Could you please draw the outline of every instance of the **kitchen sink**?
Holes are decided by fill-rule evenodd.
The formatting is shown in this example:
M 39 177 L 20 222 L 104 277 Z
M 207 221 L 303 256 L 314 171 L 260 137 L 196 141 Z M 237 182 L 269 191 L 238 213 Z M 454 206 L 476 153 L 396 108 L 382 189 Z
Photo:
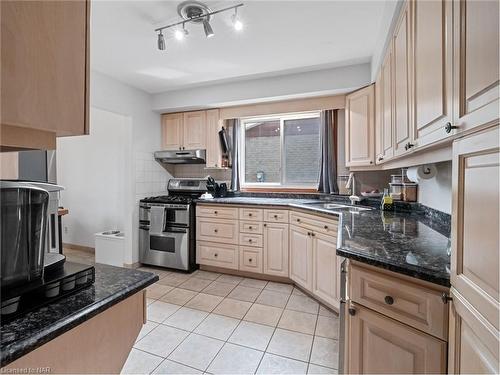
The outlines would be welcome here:
M 316 203 L 312 203 L 308 204 L 308 205 L 325 209 L 338 210 L 348 210 L 351 212 L 358 212 L 371 210 L 374 208 L 369 207 L 359 206 L 347 205 L 343 204 L 333 203 L 318 202 Z

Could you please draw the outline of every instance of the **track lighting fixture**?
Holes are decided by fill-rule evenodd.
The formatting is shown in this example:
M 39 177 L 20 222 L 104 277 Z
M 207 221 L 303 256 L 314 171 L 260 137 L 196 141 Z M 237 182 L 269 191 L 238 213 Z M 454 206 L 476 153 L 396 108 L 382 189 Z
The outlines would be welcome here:
M 178 28 L 175 30 L 174 35 L 177 40 L 183 40 L 189 33 L 186 27 L 186 23 L 202 24 L 206 37 L 210 38 L 215 35 L 210 22 L 213 15 L 234 9 L 234 13 L 231 19 L 234 29 L 238 31 L 243 30 L 243 24 L 238 17 L 237 9 L 245 4 L 241 3 L 233 6 L 213 11 L 205 4 L 196 0 L 188 0 L 179 4 L 177 10 L 183 21 L 181 21 L 154 29 L 158 34 L 158 50 L 165 50 L 166 46 L 165 39 L 162 32 L 166 29 L 182 25 L 182 29 Z

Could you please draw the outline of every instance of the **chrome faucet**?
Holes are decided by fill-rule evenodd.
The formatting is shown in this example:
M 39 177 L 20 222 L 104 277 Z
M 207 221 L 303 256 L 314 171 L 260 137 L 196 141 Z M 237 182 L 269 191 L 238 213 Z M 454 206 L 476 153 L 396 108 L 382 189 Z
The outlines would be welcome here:
M 350 200 L 352 205 L 355 205 L 356 203 L 361 201 L 360 197 L 356 195 L 356 187 L 355 176 L 354 172 L 351 172 L 349 176 L 348 180 L 346 184 L 346 189 L 351 189 L 351 194 L 349 197 Z

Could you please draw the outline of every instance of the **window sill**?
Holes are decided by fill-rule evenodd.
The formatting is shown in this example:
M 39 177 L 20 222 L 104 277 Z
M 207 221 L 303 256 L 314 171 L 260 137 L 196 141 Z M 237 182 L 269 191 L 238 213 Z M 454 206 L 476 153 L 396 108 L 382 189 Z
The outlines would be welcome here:
M 288 193 L 317 193 L 320 191 L 316 188 L 298 188 L 276 187 L 243 187 L 239 189 L 242 192 L 260 192 L 264 193 L 268 192 L 281 193 L 279 192 Z

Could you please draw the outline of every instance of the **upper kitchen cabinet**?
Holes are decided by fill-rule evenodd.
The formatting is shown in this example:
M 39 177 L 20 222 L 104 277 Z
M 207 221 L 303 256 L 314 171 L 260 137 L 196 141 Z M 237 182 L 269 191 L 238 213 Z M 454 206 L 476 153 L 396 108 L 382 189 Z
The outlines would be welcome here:
M 206 110 L 206 132 L 207 130 L 206 139 L 206 168 L 220 168 L 222 156 L 218 132 L 221 128 L 220 113 L 219 109 Z
M 88 134 L 89 86 L 89 29 L 90 1 L 78 0 L 74 1 L 1 1 L 1 121 L 2 133 L 8 134 L 8 145 L 2 140 L 2 148 L 45 148 L 55 145 L 55 136 L 64 136 Z
M 371 85 L 346 96 L 346 123 L 345 140 L 346 166 L 356 167 L 369 166 L 374 164 L 375 154 L 375 110 L 374 85 Z
M 412 79 L 413 135 L 415 146 L 420 147 L 439 141 L 455 133 L 452 127 L 452 38 L 452 4 L 449 0 L 431 1 L 418 1 L 412 0 L 413 36 L 413 75 Z
M 499 113 L 499 1 L 492 1 L 456 0 L 453 4 L 454 18 L 453 22 L 454 28 L 453 32 L 454 42 L 454 108 L 453 125 L 458 127 L 459 131 L 469 130 L 474 127 L 498 121 Z
M 381 108 L 382 112 L 381 117 L 381 126 L 378 130 L 379 134 L 377 135 L 381 140 L 381 155 L 378 161 L 381 162 L 385 161 L 393 157 L 394 153 L 393 144 L 393 83 L 392 58 L 393 54 L 392 43 L 387 52 L 381 67 L 380 81 L 381 89 Z
M 196 111 L 194 112 L 185 112 L 183 120 L 183 149 L 191 150 L 196 149 L 206 149 L 206 111 Z
M 183 113 L 177 113 L 175 114 L 168 114 L 162 115 L 162 150 L 182 150 L 183 142 Z
M 394 155 L 397 156 L 406 152 L 413 147 L 411 134 L 410 103 L 410 65 L 411 61 L 410 48 L 410 28 L 411 20 L 409 3 L 406 2 L 396 26 L 393 38 L 393 78 L 394 82 L 393 86 L 394 94 L 393 107 L 394 131 Z

